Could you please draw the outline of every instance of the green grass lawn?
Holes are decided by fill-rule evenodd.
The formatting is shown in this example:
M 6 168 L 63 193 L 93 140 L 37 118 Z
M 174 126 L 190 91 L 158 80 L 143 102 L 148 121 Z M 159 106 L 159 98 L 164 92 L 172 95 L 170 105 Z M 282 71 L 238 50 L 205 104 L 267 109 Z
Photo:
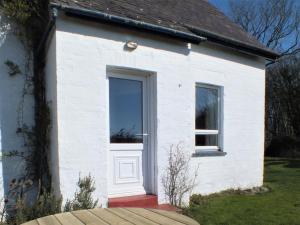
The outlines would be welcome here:
M 210 197 L 203 204 L 192 206 L 186 210 L 187 214 L 195 219 L 202 225 L 238 225 L 236 224 L 245 225 L 300 225 L 300 160 L 274 159 L 269 158 L 265 160 L 265 186 L 270 187 L 271 191 L 254 195 L 234 194 L 223 194 Z

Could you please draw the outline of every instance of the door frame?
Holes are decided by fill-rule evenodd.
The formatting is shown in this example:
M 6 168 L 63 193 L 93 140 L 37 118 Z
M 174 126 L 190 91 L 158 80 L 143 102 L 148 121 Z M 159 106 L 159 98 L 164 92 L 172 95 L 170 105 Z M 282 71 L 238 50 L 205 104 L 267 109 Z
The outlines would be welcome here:
M 143 182 L 146 194 L 157 194 L 157 155 L 156 151 L 157 139 L 156 126 L 157 128 L 156 105 L 156 73 L 151 72 L 147 71 L 128 68 L 112 66 L 107 66 L 106 74 L 107 100 L 107 146 L 108 152 L 107 157 L 107 161 L 109 164 L 109 160 L 111 148 L 119 144 L 110 144 L 110 128 L 109 95 L 109 78 L 112 77 L 124 79 L 140 80 L 144 81 L 143 90 L 143 132 L 147 131 L 148 135 L 145 147 L 144 143 L 144 152 L 147 152 L 143 156 Z M 109 186 L 110 179 L 109 174 L 110 165 L 108 164 L 107 176 L 108 178 L 107 186 Z M 120 197 L 120 195 L 117 196 L 111 195 L 108 193 L 109 197 Z M 127 144 L 128 146 L 131 144 Z

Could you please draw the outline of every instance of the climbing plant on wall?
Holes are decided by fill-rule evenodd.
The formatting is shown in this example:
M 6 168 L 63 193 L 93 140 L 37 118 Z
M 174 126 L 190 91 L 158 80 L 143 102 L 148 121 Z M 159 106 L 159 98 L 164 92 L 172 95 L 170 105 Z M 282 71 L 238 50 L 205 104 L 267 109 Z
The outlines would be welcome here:
M 38 196 L 51 192 L 51 180 L 48 163 L 48 159 L 50 120 L 50 114 L 48 105 L 46 101 L 45 92 L 44 61 L 44 50 L 40 43 L 48 23 L 49 18 L 48 13 L 48 0 L 0 0 L 0 9 L 1 15 L 4 15 L 12 25 L 12 31 L 18 37 L 24 48 L 26 56 L 25 68 L 22 71 L 18 65 L 13 62 L 13 59 L 8 59 L 5 64 L 9 69 L 9 76 L 25 76 L 21 99 L 18 109 L 18 119 L 17 117 L 18 127 L 16 133 L 22 137 L 27 151 L 23 152 L 15 150 L 7 154 L 6 157 L 18 157 L 23 159 L 26 163 L 25 174 L 23 178 L 15 179 L 12 180 L 13 192 L 18 192 L 17 197 L 22 198 L 30 183 L 37 185 L 38 192 Z M 24 123 L 23 117 L 24 111 L 24 100 L 27 95 L 33 95 L 35 102 L 35 125 L 31 127 Z M 25 182 L 28 185 L 21 185 Z

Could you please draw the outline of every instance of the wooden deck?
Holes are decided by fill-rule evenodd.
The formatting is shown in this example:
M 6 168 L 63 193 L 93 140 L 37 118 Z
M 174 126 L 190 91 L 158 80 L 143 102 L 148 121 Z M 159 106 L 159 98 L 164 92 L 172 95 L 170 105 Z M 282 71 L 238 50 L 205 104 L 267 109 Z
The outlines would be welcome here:
M 113 208 L 109 209 L 102 209 L 84 210 L 76 211 L 69 213 L 65 213 L 49 216 L 31 221 L 22 225 L 198 225 L 200 224 L 188 217 L 179 214 L 174 212 L 165 211 L 154 209 L 130 208 Z

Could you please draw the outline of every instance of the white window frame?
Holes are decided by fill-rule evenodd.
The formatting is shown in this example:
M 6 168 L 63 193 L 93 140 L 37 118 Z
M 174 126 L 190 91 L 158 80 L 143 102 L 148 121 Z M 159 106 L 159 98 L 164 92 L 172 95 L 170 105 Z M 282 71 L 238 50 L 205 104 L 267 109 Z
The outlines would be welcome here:
M 222 116 L 223 112 L 222 107 L 222 87 L 220 86 L 208 84 L 198 83 L 196 83 L 195 92 L 195 112 L 196 110 L 197 98 L 196 94 L 197 88 L 207 88 L 217 90 L 218 94 L 218 110 L 217 125 L 218 129 L 217 130 L 197 129 L 196 128 L 196 112 L 194 121 L 195 125 L 195 134 L 194 136 L 196 140 L 196 135 L 217 135 L 218 146 L 196 146 L 196 143 L 195 146 L 196 152 L 207 151 L 222 151 Z

